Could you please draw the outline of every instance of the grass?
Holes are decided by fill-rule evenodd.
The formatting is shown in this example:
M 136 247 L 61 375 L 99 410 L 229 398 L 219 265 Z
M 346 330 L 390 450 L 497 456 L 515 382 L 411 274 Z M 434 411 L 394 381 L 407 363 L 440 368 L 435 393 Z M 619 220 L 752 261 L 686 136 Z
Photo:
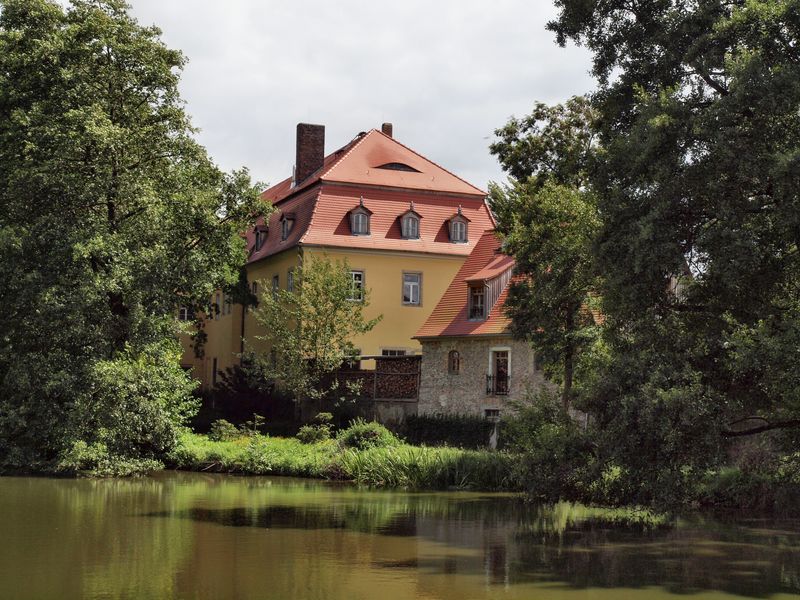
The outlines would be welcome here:
M 467 489 L 489 491 L 510 491 L 518 489 L 511 474 L 512 461 L 510 456 L 503 453 L 442 447 L 421 447 L 405 445 L 361 449 L 344 447 L 334 439 L 312 444 L 304 444 L 294 438 L 274 438 L 259 435 L 244 437 L 230 441 L 211 441 L 204 435 L 185 433 L 168 461 L 171 466 L 183 470 L 245 473 L 262 475 L 267 474 L 345 480 L 350 480 L 363 485 L 409 489 Z

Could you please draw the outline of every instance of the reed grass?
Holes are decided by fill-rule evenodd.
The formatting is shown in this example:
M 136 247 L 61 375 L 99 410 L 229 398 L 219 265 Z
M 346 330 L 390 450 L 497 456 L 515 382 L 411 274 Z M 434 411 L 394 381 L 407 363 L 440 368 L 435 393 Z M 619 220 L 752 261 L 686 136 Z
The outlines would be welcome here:
M 204 435 L 185 433 L 168 461 L 171 467 L 184 470 L 245 473 L 263 475 L 267 474 L 347 480 L 366 486 L 428 490 L 464 489 L 488 491 L 518 490 L 512 476 L 512 457 L 505 453 L 442 447 L 431 447 L 403 445 L 362 449 L 344 447 L 334 439 L 312 444 L 304 444 L 293 438 L 276 438 L 258 435 L 244 437 L 229 441 L 211 441 Z

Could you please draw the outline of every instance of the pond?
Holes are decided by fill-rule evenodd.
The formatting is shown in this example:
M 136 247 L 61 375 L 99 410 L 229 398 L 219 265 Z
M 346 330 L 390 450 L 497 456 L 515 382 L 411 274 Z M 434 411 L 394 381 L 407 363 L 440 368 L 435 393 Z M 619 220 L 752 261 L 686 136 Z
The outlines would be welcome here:
M 670 528 L 619 525 L 584 507 L 562 504 L 551 507 L 530 506 L 509 495 L 468 493 L 413 493 L 363 490 L 348 486 L 293 479 L 166 472 L 139 480 L 83 480 L 0 477 L 0 599 L 82 598 L 291 599 L 546 599 L 617 600 L 656 599 L 689 595 L 696 599 L 796 597 L 800 590 L 800 522 L 758 520 L 719 521 L 701 517 L 679 520 Z

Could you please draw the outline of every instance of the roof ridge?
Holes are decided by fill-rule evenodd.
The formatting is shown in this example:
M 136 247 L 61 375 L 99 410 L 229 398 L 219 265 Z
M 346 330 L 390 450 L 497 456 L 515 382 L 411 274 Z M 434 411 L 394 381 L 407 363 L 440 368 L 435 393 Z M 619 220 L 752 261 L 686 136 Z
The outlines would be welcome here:
M 423 155 L 391 136 L 389 136 L 381 131 L 373 128 L 369 133 L 375 132 L 393 141 L 418 157 L 433 164 L 437 167 L 475 190 L 482 195 L 486 197 L 487 193 L 472 184 L 444 167 L 433 160 Z

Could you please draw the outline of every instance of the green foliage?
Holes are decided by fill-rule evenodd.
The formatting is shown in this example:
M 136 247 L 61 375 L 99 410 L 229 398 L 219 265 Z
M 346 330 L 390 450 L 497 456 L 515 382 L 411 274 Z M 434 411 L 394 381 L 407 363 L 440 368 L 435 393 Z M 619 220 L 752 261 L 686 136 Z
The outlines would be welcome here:
M 141 458 L 162 451 L 174 443 L 174 429 L 189 412 L 189 377 L 178 369 L 178 354 L 166 347 L 179 331 L 173 314 L 179 304 L 201 307 L 216 287 L 235 282 L 245 255 L 240 232 L 266 208 L 245 171 L 222 174 L 192 137 L 194 132 L 176 88 L 185 57 L 161 43 L 157 28 L 137 25 L 122 0 L 73 1 L 69 10 L 50 0 L 1 0 L 0 5 L 0 207 L 0 303 L 4 306 L 0 323 L 0 469 L 51 469 L 82 440 L 90 447 L 105 443 L 110 454 Z
M 163 464 L 158 460 L 142 458 L 132 458 L 110 454 L 107 447 L 101 441 L 88 445 L 83 441 L 78 441 L 63 455 L 57 467 L 60 472 L 75 473 L 93 477 L 125 477 L 139 475 L 145 475 L 163 469 Z
M 266 420 L 262 415 L 253 412 L 252 418 L 244 422 L 240 427 L 242 435 L 251 437 L 260 435 L 263 431 Z
M 594 460 L 593 447 L 586 435 L 560 405 L 554 395 L 543 392 L 517 407 L 517 413 L 502 422 L 502 434 L 504 447 L 513 454 L 518 455 L 517 475 L 531 497 L 538 500 L 551 501 L 562 499 L 575 499 L 583 497 L 588 483 L 589 469 Z
M 178 363 L 180 347 L 173 339 L 156 346 L 151 346 L 141 353 L 126 350 L 111 360 L 97 361 L 91 374 L 90 393 L 80 396 L 75 404 L 69 429 L 79 440 L 100 442 L 114 456 L 137 458 L 158 458 L 168 452 L 176 443 L 180 424 L 196 411 L 197 401 L 190 395 L 197 383 L 188 379 Z
M 337 439 L 342 446 L 346 448 L 354 448 L 360 450 L 364 450 L 370 448 L 385 448 L 399 445 L 401 442 L 394 434 L 385 427 L 377 422 L 364 420 L 363 418 L 358 417 L 351 422 L 349 427 L 341 431 L 337 435 Z
M 362 451 L 352 448 L 347 449 L 337 457 L 337 471 L 347 478 L 364 485 L 413 489 L 468 489 L 493 491 L 519 489 L 519 485 L 514 477 L 513 461 L 507 454 L 494 452 L 464 450 L 452 448 L 431 448 L 402 445 L 387 447 L 372 447 Z
M 209 439 L 213 441 L 230 441 L 238 438 L 242 436 L 242 432 L 234 425 L 225 419 L 218 419 L 212 423 L 208 435 Z
M 590 171 L 597 154 L 595 114 L 588 100 L 582 97 L 573 97 L 564 105 L 549 107 L 538 102 L 532 114 L 521 120 L 514 118 L 503 128 L 494 132 L 501 138 L 490 147 L 510 176 L 510 183 L 504 186 L 492 185 L 490 191 L 492 207 L 498 217 L 498 229 L 504 237 L 504 251 L 515 257 L 517 273 L 525 276 L 512 283 L 506 305 L 515 336 L 530 341 L 551 379 L 562 384 L 564 405 L 571 401 L 574 374 L 583 349 L 593 343 L 598 333 L 593 314 L 597 312 L 598 296 L 601 281 L 596 272 L 593 249 L 600 223 L 595 194 L 588 184 Z
M 266 342 L 272 351 L 256 358 L 257 365 L 268 379 L 273 380 L 297 398 L 324 399 L 343 401 L 359 394 L 358 386 L 341 384 L 331 376 L 355 350 L 351 341 L 354 337 L 370 331 L 379 321 L 381 317 L 369 320 L 364 317 L 364 309 L 368 304 L 368 292 L 361 289 L 359 301 L 353 300 L 354 293 L 349 264 L 322 257 L 306 255 L 302 267 L 295 270 L 295 291 L 280 290 L 263 294 L 259 299 L 259 305 L 254 314 L 267 333 L 256 338 Z M 266 283 L 261 288 L 269 289 Z
M 491 434 L 495 427 L 494 423 L 478 416 L 455 414 L 434 414 L 432 415 L 408 415 L 398 430 L 402 437 L 410 444 L 431 446 L 444 445 L 463 448 L 479 449 L 487 447 Z
M 300 428 L 296 436 L 299 440 L 305 444 L 318 443 L 330 439 L 333 419 L 333 413 L 323 412 L 315 416 L 313 425 L 305 425 Z

